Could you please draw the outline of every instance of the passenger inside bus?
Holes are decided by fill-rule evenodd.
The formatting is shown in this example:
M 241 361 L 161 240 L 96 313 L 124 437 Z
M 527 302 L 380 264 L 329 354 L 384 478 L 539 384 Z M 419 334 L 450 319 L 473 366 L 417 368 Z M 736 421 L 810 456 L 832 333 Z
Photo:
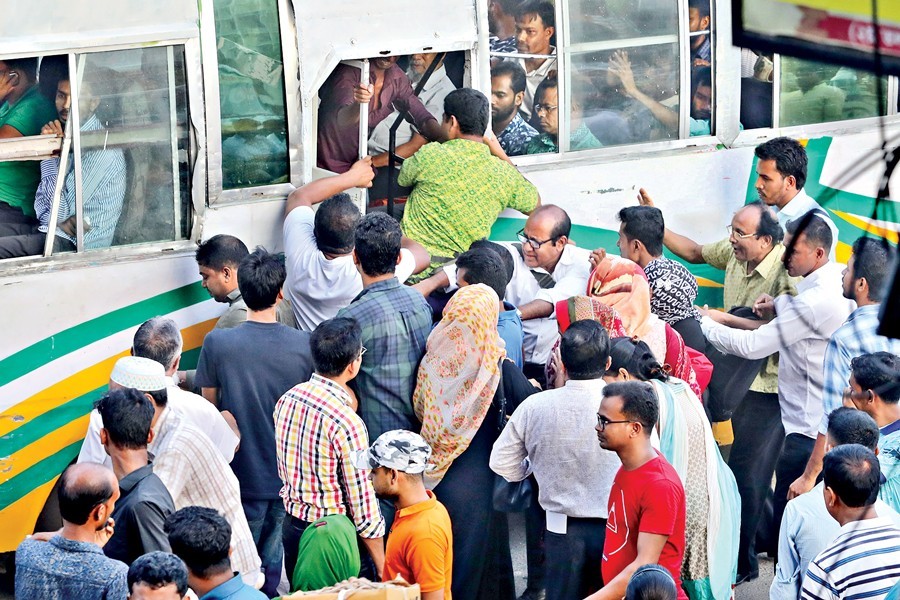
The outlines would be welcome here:
M 525 154 L 529 142 L 538 135 L 537 130 L 526 122 L 521 113 L 520 108 L 524 101 L 526 86 L 525 73 L 521 66 L 511 61 L 502 61 L 491 69 L 491 97 L 492 129 L 505 153 L 510 157 Z
M 490 0 L 488 16 L 490 36 L 489 41 L 491 53 L 512 53 L 517 51 L 516 30 L 516 11 L 521 0 Z
M 545 55 L 553 58 L 522 58 L 510 59 L 516 62 L 524 69 L 526 76 L 526 85 L 525 98 L 520 109 L 524 117 L 535 125 L 532 107 L 537 87 L 551 72 L 557 68 L 555 40 L 555 9 L 553 4 L 546 0 L 527 0 L 520 5 L 516 18 L 516 35 L 517 49 L 520 54 Z
M 689 9 L 689 29 L 691 33 L 691 67 L 711 66 L 711 36 L 707 33 L 699 33 L 710 29 L 711 21 L 709 0 L 690 0 Z
M 539 120 L 541 133 L 529 142 L 526 150 L 527 154 L 534 154 L 558 152 L 559 120 L 559 111 L 558 83 L 556 77 L 551 75 L 540 84 L 535 94 L 534 111 Z M 581 150 L 597 148 L 603 146 L 582 121 L 582 113 L 581 102 L 588 101 L 593 97 L 589 92 L 592 85 L 581 78 L 572 77 L 573 95 L 570 116 L 570 150 Z

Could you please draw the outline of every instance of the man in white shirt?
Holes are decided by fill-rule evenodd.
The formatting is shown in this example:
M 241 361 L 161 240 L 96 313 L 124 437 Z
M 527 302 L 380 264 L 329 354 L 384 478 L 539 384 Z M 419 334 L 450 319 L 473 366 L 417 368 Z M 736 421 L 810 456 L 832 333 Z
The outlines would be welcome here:
M 787 504 L 782 521 L 779 539 L 778 560 L 770 590 L 770 600 L 795 600 L 799 598 L 803 578 L 810 562 L 840 534 L 841 527 L 828 513 L 823 494 L 824 483 L 820 482 L 810 491 L 801 495 Z M 828 421 L 826 451 L 847 444 L 859 444 L 875 452 L 879 438 L 879 429 L 875 421 L 864 412 L 846 407 L 839 407 L 830 414 Z M 875 502 L 875 510 L 880 517 L 887 517 L 896 525 L 900 525 L 900 515 L 881 500 Z
M 546 55 L 547 59 L 535 58 L 520 58 L 514 59 L 524 69 L 526 76 L 525 100 L 519 109 L 527 122 L 531 118 L 535 92 L 538 86 L 550 72 L 557 70 L 556 49 L 552 44 L 555 34 L 555 9 L 553 3 L 546 0 L 527 0 L 520 5 L 516 18 L 516 40 L 518 52 L 523 54 Z
M 366 157 L 341 174 L 312 181 L 291 193 L 286 202 L 283 235 L 287 276 L 284 288 L 285 295 L 291 302 L 299 329 L 310 332 L 321 322 L 334 317 L 340 309 L 348 305 L 363 289 L 362 281 L 353 261 L 354 236 L 356 227 L 361 217 L 359 210 L 344 192 L 350 188 L 370 188 L 374 175 L 371 157 Z M 422 272 L 428 265 L 431 258 L 420 245 L 404 237 L 399 261 L 395 273 L 401 283 L 414 273 Z M 313 211 L 313 206 L 320 203 L 318 211 Z
M 756 147 L 755 152 L 757 159 L 757 179 L 755 185 L 759 199 L 769 206 L 776 208 L 779 224 L 785 229 L 788 222 L 794 220 L 813 210 L 819 211 L 831 230 L 833 242 L 829 254 L 829 260 L 835 261 L 838 242 L 838 229 L 823 207 L 807 194 L 804 188 L 807 177 L 808 158 L 804 148 L 798 141 L 785 137 L 777 137 Z
M 490 461 L 491 469 L 510 481 L 521 481 L 533 473 L 539 484 L 539 503 L 546 511 L 546 528 L 551 535 L 545 535 L 547 600 L 579 600 L 598 590 L 602 584 L 598 567 L 601 561 L 606 528 L 608 496 L 621 462 L 615 453 L 599 447 L 590 434 L 603 396 L 604 382 L 602 378 L 610 364 L 608 333 L 598 322 L 583 320 L 572 324 L 563 335 L 560 347 L 562 368 L 566 378 L 566 386 L 532 395 L 516 409 L 494 446 Z
M 774 299 L 763 294 L 753 308 L 762 316 L 775 318 L 755 330 L 732 329 L 715 321 L 721 313 L 710 311 L 702 319 L 701 326 L 707 339 L 721 351 L 748 359 L 759 359 L 779 351 L 778 393 L 785 441 L 776 466 L 776 483 L 774 499 L 774 525 L 778 529 L 787 501 L 789 485 L 802 474 L 813 449 L 823 411 L 824 354 L 829 339 L 855 307 L 854 303 L 845 299 L 842 292 L 842 268 L 827 258 L 833 242 L 831 231 L 824 219 L 814 214 L 803 231 L 799 231 L 797 222 L 789 222 L 784 261 L 790 277 L 804 277 L 797 287 L 799 294 L 795 297 L 784 295 Z

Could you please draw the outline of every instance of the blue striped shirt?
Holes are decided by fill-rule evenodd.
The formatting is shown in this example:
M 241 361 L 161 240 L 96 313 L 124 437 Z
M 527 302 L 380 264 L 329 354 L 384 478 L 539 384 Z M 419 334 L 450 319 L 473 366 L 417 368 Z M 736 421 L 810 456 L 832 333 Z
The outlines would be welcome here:
M 811 562 L 804 578 L 801 593 L 802 600 L 845 600 L 882 599 L 900 578 L 900 530 L 887 518 L 877 518 L 851 522 L 841 527 L 841 534 Z

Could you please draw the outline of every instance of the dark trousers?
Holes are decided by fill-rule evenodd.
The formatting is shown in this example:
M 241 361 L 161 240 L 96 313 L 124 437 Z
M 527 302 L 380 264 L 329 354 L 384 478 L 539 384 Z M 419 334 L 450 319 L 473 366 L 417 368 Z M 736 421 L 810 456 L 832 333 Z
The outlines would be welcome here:
M 749 391 L 736 409 L 732 418 L 734 441 L 729 458 L 729 465 L 734 475 L 741 498 L 741 517 L 738 562 L 738 575 L 759 573 L 755 539 L 762 511 L 784 440 L 784 430 L 781 419 L 778 395 Z
M 285 511 L 283 502 L 280 498 L 273 500 L 242 500 L 242 504 L 252 536 L 261 560 L 265 581 L 261 591 L 269 597 L 277 596 L 277 586 L 281 579 L 283 554 L 281 542 L 282 538 L 282 524 Z
M 298 558 L 300 537 L 311 523 L 286 514 L 284 518 L 282 530 L 282 537 L 284 564 L 288 579 L 291 584 L 291 591 L 293 591 L 293 574 Z M 377 581 L 377 573 L 374 563 L 367 549 L 357 536 L 359 548 L 361 565 L 360 577 L 364 577 L 372 581 Z
M 27 215 L 20 209 L 12 206 L 4 201 L 0 200 L 0 224 L 15 224 L 36 225 L 37 223 L 35 218 Z
M 786 436 L 781 453 L 778 459 L 775 470 L 776 480 L 773 502 L 773 534 L 771 539 L 776 540 L 771 552 L 777 556 L 777 543 L 782 519 L 787 503 L 787 495 L 791 484 L 802 475 L 815 445 L 815 439 L 806 436 L 798 433 L 793 433 Z
M 602 588 L 600 569 L 602 558 L 606 527 L 606 519 L 577 519 L 568 518 L 566 535 L 545 531 L 546 565 L 546 600 L 579 600 Z
M 545 588 L 546 555 L 545 539 L 546 529 L 546 513 L 537 500 L 539 492 L 537 481 L 532 474 L 530 478 L 532 484 L 533 492 L 531 504 L 525 512 L 527 575 L 527 589 L 537 591 Z
M 672 324 L 672 328 L 676 330 L 681 336 L 686 345 L 700 352 L 704 352 L 706 348 L 706 340 L 703 334 L 698 320 L 692 317 L 690 317 Z

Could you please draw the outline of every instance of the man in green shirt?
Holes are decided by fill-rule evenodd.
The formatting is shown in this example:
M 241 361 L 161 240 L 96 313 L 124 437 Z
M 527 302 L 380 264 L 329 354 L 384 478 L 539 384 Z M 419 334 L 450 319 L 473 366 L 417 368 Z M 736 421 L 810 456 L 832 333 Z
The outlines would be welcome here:
M 773 297 L 783 294 L 796 295 L 795 280 L 789 276 L 782 260 L 786 248 L 781 242 L 784 234 L 775 217 L 762 202 L 756 201 L 745 206 L 736 212 L 728 229 L 729 237 L 718 242 L 704 245 L 666 229 L 663 243 L 672 253 L 693 264 L 705 263 L 725 271 L 724 305 L 727 310 L 739 306 L 752 307 L 763 293 Z M 778 354 L 769 357 L 733 414 L 732 421 L 734 440 L 729 459 L 741 496 L 741 530 L 738 561 L 738 583 L 757 578 L 759 573 L 755 544 L 756 530 L 760 526 L 762 511 L 784 437 L 778 394 Z M 755 328 L 765 322 L 740 319 L 719 311 L 710 311 L 710 316 L 721 323 L 738 328 Z M 653 206 L 652 200 L 642 188 L 638 199 L 642 205 Z
M 508 160 L 494 135 L 485 136 L 490 108 L 488 100 L 482 93 L 469 87 L 452 91 L 445 99 L 442 126 L 448 138 L 447 142 L 427 144 L 403 163 L 398 179 L 400 186 L 413 186 L 401 224 L 404 235 L 422 245 L 432 257 L 432 265 L 416 278 L 423 279 L 436 267 L 468 249 L 472 242 L 487 237 L 499 214 L 506 208 L 512 208 L 528 214 L 540 205 L 540 198 L 534 185 L 525 179 Z
M 526 149 L 526 154 L 553 153 L 558 152 L 559 118 L 558 82 L 556 77 L 551 75 L 542 81 L 535 92 L 535 102 L 533 108 L 534 113 L 539 117 L 541 133 L 530 141 Z M 571 108 L 571 128 L 569 150 L 582 150 L 600 148 L 602 144 L 581 120 L 582 109 L 581 105 L 589 99 L 588 84 L 577 78 L 573 78 L 573 84 Z
M 58 118 L 54 104 L 41 94 L 36 84 L 38 58 L 22 58 L 0 61 L 0 139 L 38 135 L 45 124 Z M 0 235 L 3 235 L 3 224 L 35 224 L 34 197 L 40 178 L 39 161 L 9 161 L 0 163 Z

